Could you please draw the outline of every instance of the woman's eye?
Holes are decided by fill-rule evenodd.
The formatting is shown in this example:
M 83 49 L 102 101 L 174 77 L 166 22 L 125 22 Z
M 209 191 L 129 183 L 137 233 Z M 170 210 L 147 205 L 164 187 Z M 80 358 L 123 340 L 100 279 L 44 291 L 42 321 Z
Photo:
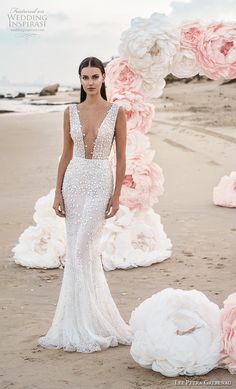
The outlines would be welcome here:
M 83 80 L 87 80 L 89 78 L 87 76 L 83 76 L 82 78 Z M 91 77 L 94 79 L 100 78 L 98 77 L 100 76 L 96 75 Z

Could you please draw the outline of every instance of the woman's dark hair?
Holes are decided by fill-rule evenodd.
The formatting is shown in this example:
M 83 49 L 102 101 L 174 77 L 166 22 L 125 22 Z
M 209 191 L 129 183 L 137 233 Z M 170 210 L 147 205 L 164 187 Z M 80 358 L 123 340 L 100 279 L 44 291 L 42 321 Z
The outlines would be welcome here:
M 83 59 L 79 66 L 78 73 L 81 77 L 81 72 L 84 67 L 96 67 L 100 69 L 103 76 L 104 73 L 105 75 L 105 69 L 103 64 L 102 61 L 95 57 L 85 57 L 87 58 Z M 101 87 L 100 92 L 101 96 L 106 100 L 107 100 L 106 89 L 105 82 L 103 82 Z M 80 102 L 80 103 L 86 100 L 86 95 L 87 95 L 81 83 Z

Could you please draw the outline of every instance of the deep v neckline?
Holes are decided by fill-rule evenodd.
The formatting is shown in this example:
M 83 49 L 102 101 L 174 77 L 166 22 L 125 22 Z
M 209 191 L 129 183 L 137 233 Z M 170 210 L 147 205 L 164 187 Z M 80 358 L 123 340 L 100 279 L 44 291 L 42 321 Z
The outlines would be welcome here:
M 88 159 L 93 159 L 93 156 L 96 144 L 100 131 L 101 128 L 105 122 L 108 116 L 114 105 L 114 103 L 112 103 L 112 104 L 107 110 L 105 115 L 100 124 L 96 130 L 96 132 L 95 137 L 93 141 L 93 145 L 91 153 L 91 158 Z M 80 117 L 80 111 L 78 107 L 78 104 L 75 104 L 75 108 L 78 120 L 80 134 L 81 134 L 83 145 L 85 159 L 86 157 L 86 150 L 85 148 L 87 147 L 84 141 L 84 135 L 82 129 L 82 123 Z

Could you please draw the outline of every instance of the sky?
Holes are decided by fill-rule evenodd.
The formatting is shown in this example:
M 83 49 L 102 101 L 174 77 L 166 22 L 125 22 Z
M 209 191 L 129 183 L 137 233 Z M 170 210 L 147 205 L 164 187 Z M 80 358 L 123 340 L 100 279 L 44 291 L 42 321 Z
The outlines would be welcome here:
M 135 17 L 148 17 L 155 12 L 163 13 L 173 18 L 177 23 L 185 19 L 193 19 L 197 18 L 205 22 L 210 22 L 214 20 L 236 21 L 236 0 L 122 0 L 101 0 L 97 1 L 67 0 L 36 0 L 18 0 L 14 2 L 0 3 L 0 48 L 1 52 L 0 69 L 0 83 L 3 83 L 3 78 L 13 83 L 39 83 L 43 85 L 54 83 L 79 86 L 78 67 L 83 58 L 94 55 L 104 61 L 110 60 L 113 56 L 117 56 L 121 33 L 129 27 L 131 19 Z M 47 19 L 43 31 L 36 31 L 35 35 L 25 34 L 20 31 L 12 31 L 9 22 L 9 17 L 20 17 L 20 15 L 33 15 L 32 11 L 36 11 L 37 15 L 46 15 Z

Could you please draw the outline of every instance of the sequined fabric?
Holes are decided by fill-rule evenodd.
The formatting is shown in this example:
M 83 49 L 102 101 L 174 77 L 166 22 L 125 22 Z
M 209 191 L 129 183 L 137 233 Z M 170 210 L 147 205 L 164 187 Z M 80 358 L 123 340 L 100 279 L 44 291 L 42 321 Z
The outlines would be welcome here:
M 132 342 L 132 335 L 130 327 L 122 318 L 110 292 L 102 265 L 100 250 L 100 239 L 105 220 L 105 210 L 113 191 L 114 180 L 109 157 L 114 138 L 114 131 L 116 118 L 119 108 L 118 104 L 113 103 L 99 129 L 94 145 L 92 158 L 87 158 L 76 104 L 70 105 L 70 133 L 74 143 L 73 157 L 68 166 L 64 175 L 62 191 L 65 207 L 66 216 L 65 221 L 66 225 L 67 241 L 66 259 L 61 288 L 53 320 L 47 334 L 38 339 L 38 344 L 49 349 L 58 349 L 62 348 L 66 351 L 74 351 L 87 353 L 104 350 L 109 347 L 118 346 L 118 342 L 129 346 Z

